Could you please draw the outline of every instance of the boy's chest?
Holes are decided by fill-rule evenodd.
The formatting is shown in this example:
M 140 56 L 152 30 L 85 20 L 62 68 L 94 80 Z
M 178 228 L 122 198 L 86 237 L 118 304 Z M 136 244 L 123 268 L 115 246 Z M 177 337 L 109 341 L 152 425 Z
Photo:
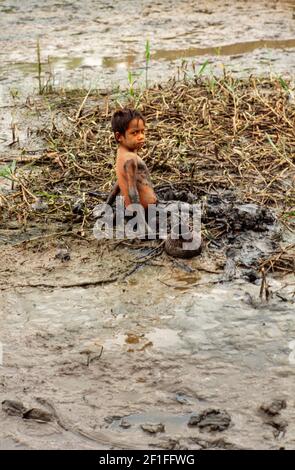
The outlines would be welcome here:
M 139 157 L 137 157 L 137 164 L 138 172 L 144 172 L 146 174 L 148 171 L 147 167 L 144 161 Z

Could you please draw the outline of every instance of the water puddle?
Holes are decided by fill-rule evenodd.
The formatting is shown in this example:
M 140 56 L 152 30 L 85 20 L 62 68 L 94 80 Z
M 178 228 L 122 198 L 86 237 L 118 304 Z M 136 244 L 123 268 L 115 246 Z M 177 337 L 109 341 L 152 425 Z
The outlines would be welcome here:
M 184 293 L 160 283 L 156 267 L 147 267 L 125 282 L 87 288 L 50 289 L 30 288 L 5 289 L 1 295 L 0 307 L 1 339 L 3 346 L 3 375 L 6 384 L 0 389 L 0 399 L 22 399 L 27 406 L 33 406 L 35 396 L 48 397 L 55 401 L 61 416 L 98 436 L 98 429 L 104 442 L 109 439 L 115 447 L 127 446 L 124 436 L 131 438 L 134 445 L 168 445 L 170 439 L 190 439 L 196 435 L 195 428 L 187 425 L 192 412 L 199 412 L 205 407 L 227 409 L 235 425 L 224 432 L 233 444 L 242 446 L 246 438 L 249 446 L 266 445 L 261 419 L 256 416 L 256 409 L 266 397 L 272 398 L 284 394 L 284 399 L 292 403 L 294 370 L 293 351 L 295 333 L 292 304 L 274 297 L 267 303 L 259 301 L 259 286 L 242 280 L 223 285 L 195 287 Z M 18 267 L 15 272 L 14 283 L 31 278 L 46 283 L 52 282 L 73 283 L 81 278 L 111 275 L 112 258 L 109 254 L 98 268 L 96 256 L 89 254 L 86 266 L 81 260 L 86 256 L 80 248 L 68 266 L 54 258 L 54 253 L 31 253 L 29 261 L 18 252 Z M 52 447 L 75 445 L 83 449 L 87 444 L 85 438 L 58 433 L 42 424 L 42 434 L 38 424 L 31 423 L 32 428 L 28 431 L 26 423 L 19 423 L 17 432 L 9 423 L 0 429 L 0 440 L 8 437 L 5 432 L 8 428 L 11 436 L 20 436 L 21 447 L 28 445 L 25 436 L 30 433 L 30 446 L 37 448 L 44 446 L 45 433 L 52 433 Z M 164 268 L 161 276 L 176 283 L 178 279 L 192 276 L 192 274 Z M 281 285 L 279 281 L 271 280 L 271 290 L 277 290 Z M 292 426 L 284 442 L 292 444 Z M 12 268 L 11 262 L 6 264 L 7 276 Z M 292 406 L 286 410 L 291 423 Z M 281 291 L 289 298 L 290 288 Z M 198 260 L 192 260 L 191 267 L 196 267 Z M 273 440 L 271 429 L 267 439 Z
M 124 3 L 123 7 L 108 1 L 98 6 L 93 4 L 93 0 L 85 0 L 82 10 L 77 0 L 69 4 L 59 3 L 49 5 L 43 0 L 39 2 L 32 0 L 21 5 L 15 0 L 6 0 L 1 4 L 0 27 L 1 62 L 0 71 L 0 99 L 2 107 L 10 100 L 10 90 L 16 90 L 24 96 L 37 88 L 37 58 L 36 48 L 37 38 L 40 37 L 43 80 L 52 80 L 55 85 L 72 87 L 81 86 L 113 87 L 119 85 L 128 86 L 127 71 L 131 70 L 136 76 L 137 84 L 142 83 L 145 66 L 145 42 L 149 38 L 151 50 L 151 59 L 149 65 L 149 80 L 156 81 L 174 75 L 182 60 L 189 59 L 199 67 L 205 57 L 217 65 L 215 72 L 218 73 L 220 61 L 235 72 L 243 74 L 246 69 L 260 73 L 272 71 L 279 73 L 291 73 L 295 66 L 293 50 L 295 46 L 294 3 L 281 1 L 268 3 L 249 0 L 243 4 L 218 0 L 209 3 L 203 0 L 197 4 L 181 0 L 171 8 L 169 0 L 163 0 L 156 5 L 147 3 L 141 6 L 133 0 Z M 117 18 L 119 14 L 121 19 L 119 24 Z
M 101 448 L 102 444 L 116 448 L 159 446 L 189 448 L 196 433 L 186 425 L 189 418 L 203 401 L 209 407 L 227 409 L 235 425 L 218 435 L 240 447 L 257 448 L 294 448 L 295 414 L 293 405 L 295 368 L 294 279 L 289 276 L 282 281 L 274 278 L 268 280 L 273 294 L 267 302 L 259 297 L 261 279 L 233 278 L 230 283 L 220 277 L 220 268 L 215 264 L 212 276 L 198 268 L 198 258 L 186 265 L 161 263 L 148 266 L 115 282 L 99 283 L 120 273 L 125 260 L 129 261 L 130 251 L 105 252 L 98 260 L 98 248 L 81 240 L 72 246 L 70 261 L 62 262 L 56 255 L 56 247 L 26 250 L 21 242 L 32 236 L 37 238 L 44 231 L 35 226 L 28 232 L 0 229 L 0 240 L 16 246 L 5 246 L 5 256 L 1 272 L 0 323 L 0 340 L 3 345 L 3 363 L 1 367 L 0 400 L 18 399 L 33 407 L 37 396 L 53 401 L 60 416 L 68 421 L 73 432 L 46 424 L 30 423 L 6 415 L 0 410 L 0 448 Z M 137 77 L 140 85 L 145 67 L 144 50 L 146 38 L 151 42 L 150 80 L 161 80 L 173 74 L 182 59 L 194 59 L 199 68 L 207 57 L 241 71 L 245 68 L 265 73 L 267 62 L 275 73 L 294 73 L 295 38 L 294 2 L 259 2 L 185 1 L 173 2 L 173 10 L 169 0 L 141 3 L 136 0 L 122 2 L 85 0 L 82 10 L 79 0 L 49 4 L 44 0 L 21 2 L 17 0 L 2 0 L 0 4 L 0 106 L 7 106 L 3 121 L 8 130 L 0 134 L 5 156 L 11 133 L 9 126 L 16 117 L 14 103 L 36 88 L 36 39 L 40 37 L 44 73 L 60 74 L 56 81 L 72 86 L 90 84 L 105 87 L 119 84 L 128 85 L 127 69 L 142 75 Z M 242 248 L 233 245 L 233 257 L 227 256 L 225 272 L 230 278 L 233 259 L 245 268 L 257 260 L 262 253 L 270 253 L 274 249 L 264 233 L 251 233 L 249 228 L 246 240 L 242 235 L 238 241 Z M 278 436 L 272 427 L 263 421 L 257 411 L 261 403 L 282 396 L 288 406 L 282 413 L 288 423 L 287 433 Z M 165 433 L 160 426 L 151 441 L 151 431 L 143 431 L 141 425 L 164 425 Z M 85 288 L 79 285 L 80 279 L 97 280 L 97 285 Z M 253 207 L 243 205 L 237 218 L 251 214 Z M 87 441 L 87 432 L 96 437 Z M 123 440 L 124 430 L 129 439 Z
M 140 429 L 142 425 L 149 423 L 151 425 L 156 425 L 160 423 L 164 426 L 166 432 L 171 433 L 185 432 L 187 429 L 187 424 L 189 420 L 190 414 L 179 415 L 175 415 L 166 413 L 162 413 L 156 410 L 154 412 L 150 411 L 149 413 L 136 414 L 124 416 L 123 418 L 114 419 L 114 420 L 110 426 L 111 429 L 125 431 L 133 431 L 135 427 Z

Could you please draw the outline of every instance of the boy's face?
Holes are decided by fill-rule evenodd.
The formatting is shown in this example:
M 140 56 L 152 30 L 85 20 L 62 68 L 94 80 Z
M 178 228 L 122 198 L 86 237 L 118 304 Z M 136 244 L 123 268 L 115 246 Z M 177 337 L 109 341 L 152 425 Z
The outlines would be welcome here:
M 135 118 L 130 122 L 128 127 L 124 135 L 117 133 L 116 137 L 117 137 L 118 142 L 128 150 L 130 151 L 134 151 L 139 149 L 143 146 L 145 137 L 145 126 L 143 120 Z

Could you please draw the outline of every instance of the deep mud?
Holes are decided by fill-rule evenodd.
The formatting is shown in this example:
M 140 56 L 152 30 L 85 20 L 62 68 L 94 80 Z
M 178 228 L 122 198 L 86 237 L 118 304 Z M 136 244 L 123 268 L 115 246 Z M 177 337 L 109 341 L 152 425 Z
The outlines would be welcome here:
M 41 52 L 45 81 L 49 79 L 54 85 L 74 87 L 93 86 L 110 88 L 119 84 L 125 88 L 127 84 L 127 70 L 143 75 L 136 80 L 144 83 L 145 41 L 150 38 L 151 47 L 150 80 L 162 80 L 175 73 L 182 60 L 196 63 L 196 71 L 207 58 L 211 63 L 206 72 L 214 69 L 215 73 L 222 72 L 222 63 L 235 73 L 241 74 L 273 72 L 293 75 L 295 68 L 295 5 L 294 0 L 288 0 L 224 2 L 219 0 L 204 1 L 168 0 L 138 2 L 134 0 L 120 1 L 106 0 L 98 3 L 94 0 L 84 0 L 83 5 L 77 0 L 64 2 L 31 0 L 24 2 L 13 0 L 1 0 L 0 5 L 0 105 L 5 105 L 12 90 L 24 97 L 37 86 L 36 42 L 39 35 L 41 43 Z M 193 69 L 189 66 L 188 73 L 193 73 Z

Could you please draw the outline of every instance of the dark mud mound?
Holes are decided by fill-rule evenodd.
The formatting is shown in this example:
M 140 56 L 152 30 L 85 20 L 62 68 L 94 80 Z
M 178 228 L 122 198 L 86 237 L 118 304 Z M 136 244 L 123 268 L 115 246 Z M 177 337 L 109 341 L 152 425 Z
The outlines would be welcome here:
M 281 237 L 281 227 L 274 210 L 258 204 L 250 203 L 245 203 L 240 199 L 235 191 L 215 191 L 202 198 L 185 189 L 179 191 L 173 187 L 161 189 L 160 193 L 163 200 L 170 201 L 170 196 L 179 196 L 181 201 L 186 202 L 193 201 L 201 204 L 201 216 L 203 231 L 203 245 L 210 249 L 223 251 L 226 256 L 225 276 L 228 281 L 235 276 L 237 264 L 245 268 L 258 267 L 260 261 L 274 252 L 279 249 Z M 200 254 L 200 250 L 194 254 Z
M 287 408 L 287 404 L 285 399 L 276 399 L 269 403 L 264 403 L 259 407 L 258 412 L 263 421 L 263 423 L 273 428 L 273 433 L 276 438 L 281 438 L 285 435 L 286 429 L 288 426 L 288 422 L 280 416 L 282 411 Z

